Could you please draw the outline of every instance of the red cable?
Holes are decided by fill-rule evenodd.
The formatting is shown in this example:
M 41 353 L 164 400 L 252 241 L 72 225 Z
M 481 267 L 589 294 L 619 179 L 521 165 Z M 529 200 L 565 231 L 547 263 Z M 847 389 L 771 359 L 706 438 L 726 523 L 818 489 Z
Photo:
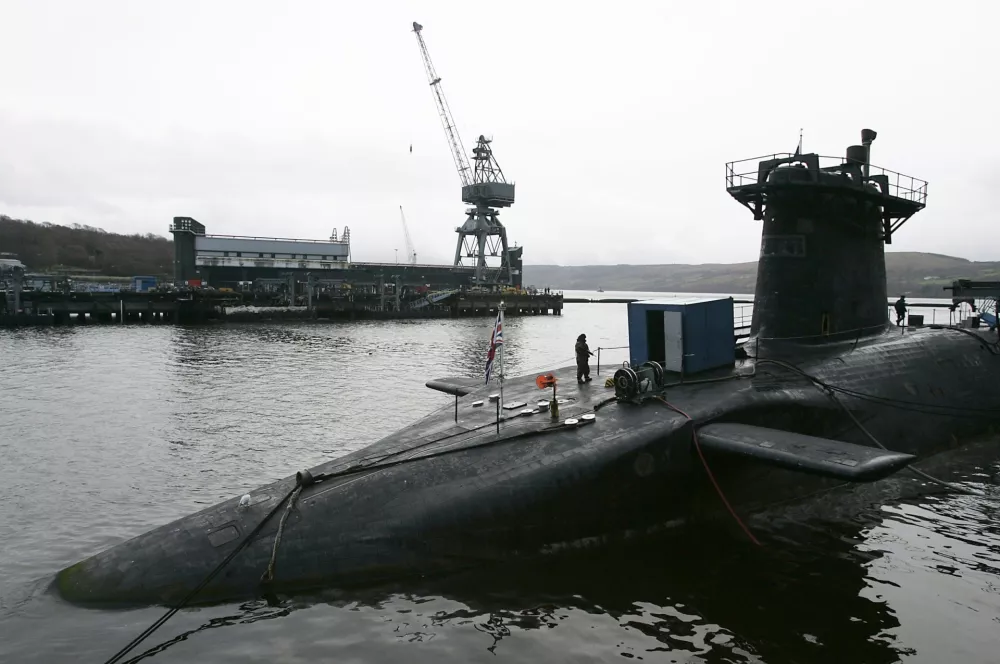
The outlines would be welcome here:
M 679 408 L 671 404 L 664 398 L 657 396 L 655 398 L 663 403 L 672 410 L 680 414 L 692 423 L 692 436 L 695 447 L 702 464 L 711 482 L 725 506 L 734 519 L 751 541 L 758 546 L 762 546 L 738 515 L 730 504 L 720 486 L 716 480 L 704 456 L 697 436 L 696 427 L 692 418 L 686 413 Z

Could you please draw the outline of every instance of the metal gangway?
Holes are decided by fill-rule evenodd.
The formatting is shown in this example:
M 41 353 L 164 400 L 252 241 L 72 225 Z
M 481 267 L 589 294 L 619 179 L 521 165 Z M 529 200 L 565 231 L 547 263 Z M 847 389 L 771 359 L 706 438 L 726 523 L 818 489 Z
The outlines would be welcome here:
M 1000 281 L 975 281 L 964 279 L 953 281 L 951 286 L 943 287 L 947 291 L 952 291 L 952 309 L 956 309 L 963 304 L 969 304 L 973 312 L 978 314 L 979 319 L 985 323 L 992 329 L 996 329 L 998 320 L 998 299 L 1000 299 Z
M 430 305 L 436 304 L 444 300 L 458 292 L 457 288 L 452 290 L 438 291 L 430 293 L 410 303 L 410 309 L 420 309 Z

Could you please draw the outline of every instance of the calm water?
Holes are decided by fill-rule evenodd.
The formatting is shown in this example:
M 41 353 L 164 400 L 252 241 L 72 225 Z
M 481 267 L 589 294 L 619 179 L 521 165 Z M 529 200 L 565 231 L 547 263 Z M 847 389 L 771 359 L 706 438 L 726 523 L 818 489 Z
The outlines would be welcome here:
M 132 654 L 167 643 L 151 654 L 155 662 L 270 662 L 617 661 L 622 658 L 658 662 L 996 662 L 1000 636 L 1000 462 L 995 438 L 985 438 L 960 454 L 925 467 L 949 479 L 967 480 L 990 494 L 986 497 L 932 495 L 905 477 L 857 489 L 843 497 L 834 513 L 810 502 L 750 520 L 767 546 L 753 549 L 736 533 L 689 529 L 632 549 L 594 553 L 527 566 L 485 569 L 449 579 L 418 580 L 357 592 L 327 591 L 271 607 L 262 601 L 183 610 Z M 481 374 L 491 319 L 389 323 L 240 325 L 200 328 L 99 326 L 0 332 L 0 662 L 102 662 L 164 612 L 162 608 L 107 612 L 69 606 L 47 590 L 53 574 L 66 565 L 160 524 L 360 447 L 449 402 L 450 398 L 422 387 L 429 377 Z M 508 372 L 521 373 L 569 363 L 576 335 L 586 331 L 592 347 L 626 344 L 625 305 L 567 305 L 563 317 L 510 318 L 506 330 Z M 625 351 L 606 351 L 604 361 L 620 361 Z

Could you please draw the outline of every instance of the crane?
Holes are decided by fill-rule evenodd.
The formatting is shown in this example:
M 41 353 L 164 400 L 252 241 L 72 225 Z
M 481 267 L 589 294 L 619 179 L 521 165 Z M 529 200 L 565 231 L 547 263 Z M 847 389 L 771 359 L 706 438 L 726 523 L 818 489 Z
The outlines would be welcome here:
M 409 263 L 412 265 L 416 265 L 417 254 L 413 245 L 408 229 L 402 206 L 400 206 L 401 219 L 404 232 L 407 255 L 409 258 Z
M 441 77 L 437 75 L 426 45 L 421 34 L 423 26 L 413 21 L 413 31 L 416 36 L 429 82 L 437 107 L 438 113 L 446 134 L 451 149 L 454 162 L 464 187 L 472 184 L 472 171 L 453 117 L 441 86 Z
M 465 258 L 471 259 L 475 267 L 475 282 L 513 283 L 506 229 L 498 218 L 499 211 L 493 208 L 508 207 L 514 203 L 515 184 L 507 182 L 493 154 L 491 146 L 492 140 L 480 135 L 473 153 L 475 168 L 471 166 L 441 86 L 441 78 L 437 73 L 422 35 L 423 26 L 413 21 L 413 31 L 416 36 L 427 77 L 462 185 L 462 201 L 475 207 L 467 210 L 466 222 L 457 228 L 458 237 L 454 265 L 461 266 Z M 487 265 L 487 255 L 500 258 L 499 269 Z

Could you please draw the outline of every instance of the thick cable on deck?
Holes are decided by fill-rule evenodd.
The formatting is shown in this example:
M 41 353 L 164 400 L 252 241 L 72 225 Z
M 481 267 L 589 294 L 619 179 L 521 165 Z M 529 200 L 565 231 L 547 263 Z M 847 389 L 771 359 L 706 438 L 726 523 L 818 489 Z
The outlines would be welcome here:
M 686 418 L 692 424 L 692 437 L 697 453 L 706 472 L 712 484 L 723 503 L 733 518 L 743 531 L 754 544 L 758 546 L 762 546 L 760 542 L 753 534 L 749 528 L 738 515 L 729 502 L 722 489 L 711 470 L 703 453 L 701 447 L 697 434 L 697 428 L 693 419 L 684 411 L 670 403 L 664 398 L 660 396 L 653 397 L 662 403 L 671 410 L 676 412 Z

